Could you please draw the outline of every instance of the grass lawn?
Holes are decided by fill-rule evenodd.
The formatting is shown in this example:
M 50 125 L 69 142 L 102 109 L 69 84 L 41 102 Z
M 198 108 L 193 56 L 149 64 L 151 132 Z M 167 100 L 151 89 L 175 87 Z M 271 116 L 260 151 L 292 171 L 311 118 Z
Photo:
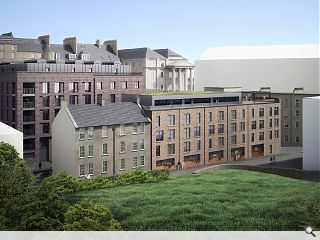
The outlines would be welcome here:
M 72 202 L 84 198 L 89 198 L 109 208 L 124 230 L 207 230 L 211 231 L 218 230 L 302 230 L 301 221 L 306 219 L 308 213 L 301 210 L 300 206 L 320 200 L 320 183 L 292 179 L 274 175 L 242 170 L 217 170 L 195 175 L 172 177 L 168 180 L 160 183 L 140 184 L 103 189 L 79 192 L 69 196 Z

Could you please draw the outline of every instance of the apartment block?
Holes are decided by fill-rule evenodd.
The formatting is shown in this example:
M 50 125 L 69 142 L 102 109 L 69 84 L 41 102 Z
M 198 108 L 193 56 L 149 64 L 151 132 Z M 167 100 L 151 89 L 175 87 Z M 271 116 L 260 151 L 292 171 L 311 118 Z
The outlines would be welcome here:
M 281 106 L 281 134 L 282 132 L 281 140 L 281 146 L 302 146 L 303 140 L 303 98 L 309 97 L 320 96 L 320 94 L 310 93 L 304 92 L 303 88 L 296 88 L 291 92 L 274 92 L 270 90 L 272 89 L 268 88 L 263 88 L 259 91 L 242 91 L 244 97 L 248 97 L 254 100 L 266 99 L 275 98 L 279 99 Z
M 133 72 L 140 73 L 145 77 L 146 86 L 146 90 L 151 92 L 162 91 L 190 91 L 194 90 L 194 66 L 190 63 L 181 55 L 169 49 L 157 49 L 153 50 L 148 48 L 135 48 L 131 49 L 123 49 L 118 51 L 118 55 L 123 64 L 130 65 Z
M 43 168 L 49 168 L 51 165 L 51 125 L 61 106 L 61 101 L 68 101 L 70 105 L 85 104 L 93 104 L 112 103 L 121 101 L 121 94 L 125 93 L 140 92 L 144 92 L 144 79 L 142 75 L 132 74 L 130 66 L 106 62 L 78 61 L 62 61 L 29 60 L 21 63 L 6 63 L 0 64 L 0 120 L 5 123 L 24 133 L 24 158 L 32 169 L 37 168 L 40 161 L 43 162 Z
M 68 106 L 63 101 L 63 105 L 53 123 L 52 130 L 52 146 L 53 150 L 52 155 L 52 165 L 54 173 L 65 170 L 76 177 L 84 177 L 89 174 L 92 176 L 108 176 L 120 174 L 131 170 L 138 167 L 149 171 L 151 167 L 150 152 L 150 131 L 151 127 L 150 120 L 145 117 L 141 108 L 136 103 L 114 103 L 103 106 L 91 104 L 87 105 L 78 105 Z
M 151 145 L 152 169 L 174 169 L 176 163 L 180 161 L 185 168 L 196 166 L 240 160 L 267 155 L 280 153 L 280 146 L 281 130 L 280 125 L 281 111 L 280 104 L 277 99 L 272 99 L 257 101 L 243 101 L 240 93 L 209 92 L 184 94 L 180 94 L 176 92 L 168 93 L 154 93 L 137 95 L 127 94 L 123 94 L 123 101 L 134 101 L 141 105 L 147 115 L 152 120 L 151 137 Z

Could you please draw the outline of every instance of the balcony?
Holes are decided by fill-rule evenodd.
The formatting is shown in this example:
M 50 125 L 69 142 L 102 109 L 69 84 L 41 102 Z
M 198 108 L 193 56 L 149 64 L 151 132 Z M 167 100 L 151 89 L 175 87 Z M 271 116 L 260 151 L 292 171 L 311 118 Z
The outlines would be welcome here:
M 34 151 L 35 149 L 35 144 L 24 144 L 23 148 L 25 152 L 26 151 Z
M 29 129 L 23 129 L 23 134 L 26 136 L 31 136 L 35 135 L 35 129 L 33 128 Z
M 35 93 L 35 88 L 23 88 L 23 94 L 25 94 L 34 95 Z
M 35 120 L 35 116 L 23 116 L 23 121 L 26 122 L 34 122 Z
M 35 102 L 23 102 L 23 108 L 35 108 Z

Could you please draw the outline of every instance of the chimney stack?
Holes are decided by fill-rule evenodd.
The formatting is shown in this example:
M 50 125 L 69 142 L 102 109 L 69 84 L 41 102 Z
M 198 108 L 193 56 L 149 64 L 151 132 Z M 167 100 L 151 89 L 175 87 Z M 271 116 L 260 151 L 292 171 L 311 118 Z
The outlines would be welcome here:
M 96 46 L 98 47 L 102 46 L 100 44 L 100 40 L 98 38 L 96 41 Z
M 50 47 L 50 36 L 48 35 L 42 35 L 44 36 L 39 36 L 38 39 L 42 40 L 42 44 L 43 42 L 46 46 Z
M 63 41 L 63 45 L 65 46 L 69 45 L 73 51 L 75 55 L 76 53 L 77 55 L 77 42 L 76 37 L 68 37 L 70 38 L 65 38 Z
M 108 41 L 104 41 L 103 45 L 107 45 L 106 46 L 107 51 L 112 52 L 116 55 L 118 56 L 117 41 L 118 40 L 106 40 Z

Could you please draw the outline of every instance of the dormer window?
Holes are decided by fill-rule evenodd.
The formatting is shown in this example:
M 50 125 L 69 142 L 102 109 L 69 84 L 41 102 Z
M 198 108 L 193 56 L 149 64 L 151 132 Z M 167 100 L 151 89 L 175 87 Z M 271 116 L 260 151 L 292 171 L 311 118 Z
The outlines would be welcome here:
M 56 60 L 60 60 L 60 53 L 55 53 L 55 58 Z
M 71 60 L 76 60 L 76 54 L 69 54 L 68 59 Z
M 90 59 L 90 55 L 88 54 L 81 54 L 81 60 L 89 61 Z

